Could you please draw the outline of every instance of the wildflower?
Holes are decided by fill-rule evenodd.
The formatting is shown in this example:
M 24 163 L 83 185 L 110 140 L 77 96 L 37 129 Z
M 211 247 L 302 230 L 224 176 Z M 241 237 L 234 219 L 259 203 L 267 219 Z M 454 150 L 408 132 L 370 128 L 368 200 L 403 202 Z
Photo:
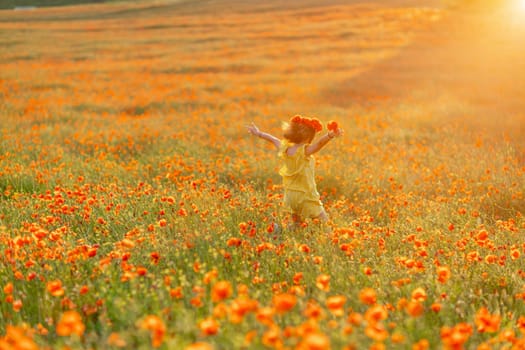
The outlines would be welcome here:
M 413 301 L 422 302 L 426 300 L 427 299 L 427 295 L 424 289 L 420 287 L 418 288 L 416 288 L 412 293 L 411 297 Z
M 521 333 L 525 334 L 525 316 L 520 316 L 516 322 L 517 326 Z
M 257 301 L 250 299 L 246 296 L 242 296 L 232 301 L 230 308 L 230 312 L 229 316 L 231 322 L 237 324 L 242 322 L 243 318 L 247 313 L 255 311 L 258 309 L 258 305 Z
M 359 298 L 361 302 L 367 305 L 372 305 L 376 303 L 377 299 L 376 293 L 374 289 L 370 288 L 365 288 L 361 290 L 359 294 Z
M 152 339 L 152 343 L 153 347 L 158 347 L 162 344 L 166 331 L 166 327 L 164 323 L 158 316 L 152 315 L 148 315 L 142 320 L 140 324 L 140 328 L 147 330 L 150 332 Z
M 325 334 L 319 333 L 308 333 L 302 340 L 300 344 L 298 345 L 297 349 L 302 350 L 327 350 L 331 348 L 330 339 Z
M 343 307 L 346 302 L 346 297 L 344 296 L 339 295 L 337 296 L 332 296 L 327 299 L 326 304 L 327 308 L 335 315 L 338 316 L 342 316 L 344 313 Z
M 338 130 L 338 126 L 337 122 L 333 121 L 329 121 L 327 125 L 327 129 L 330 131 L 335 132 Z
M 71 310 L 63 313 L 60 319 L 57 324 L 56 329 L 56 333 L 60 336 L 69 336 L 75 334 L 78 336 L 82 336 L 85 330 L 85 326 L 79 313 L 73 310 Z
M 391 335 L 391 339 L 392 343 L 396 344 L 400 344 L 404 343 L 405 339 L 405 337 L 400 333 L 394 333 Z
M 414 300 L 410 300 L 405 307 L 406 312 L 412 317 L 416 317 L 420 316 L 424 313 L 424 309 L 423 305 L 419 302 Z
M 353 312 L 348 315 L 347 322 L 351 324 L 356 326 L 360 326 L 363 322 L 363 318 L 362 314 L 354 312 Z
M 431 306 L 431 310 L 437 313 L 437 312 L 441 311 L 442 307 L 443 306 L 439 303 L 433 303 Z
M 321 290 L 325 291 L 329 291 L 330 287 L 329 286 L 330 280 L 330 276 L 325 274 L 320 274 L 316 279 L 316 286 Z
M 47 283 L 46 287 L 49 293 L 53 296 L 58 297 L 64 295 L 64 290 L 62 287 L 62 282 L 59 280 L 55 280 Z
M 297 301 L 296 296 L 291 294 L 285 293 L 274 296 L 272 301 L 275 309 L 278 313 L 285 313 L 291 310 L 295 305 Z
M 304 276 L 302 272 L 298 272 L 294 274 L 293 281 L 295 285 L 299 285 Z
M 33 341 L 32 336 L 25 328 L 8 325 L 7 324 L 5 337 L 0 337 L 0 349 L 16 349 L 31 350 L 35 350 L 39 349 L 38 345 Z
M 374 305 L 369 308 L 365 313 L 364 317 L 370 325 L 386 319 L 388 315 L 388 313 L 385 307 L 381 305 Z
M 21 309 L 23 305 L 22 301 L 18 299 L 16 300 L 14 300 L 12 304 L 13 309 L 15 312 L 19 312 Z
M 476 239 L 479 241 L 484 241 L 488 239 L 488 232 L 485 230 L 480 230 L 476 236 Z
M 219 329 L 219 325 L 217 321 L 213 318 L 212 317 L 208 317 L 199 323 L 199 328 L 204 335 L 208 336 L 217 334 Z
M 115 347 L 121 347 L 119 348 L 126 347 L 127 343 L 126 342 L 118 333 L 114 332 L 110 334 L 107 340 L 108 345 Z
M 440 283 L 444 283 L 443 284 L 447 282 L 451 275 L 450 270 L 448 267 L 444 266 L 440 266 L 438 267 L 437 268 L 437 279 Z
M 207 343 L 203 342 L 196 342 L 186 347 L 185 350 L 213 350 L 214 348 L 213 346 Z
M 6 295 L 9 295 L 13 293 L 14 287 L 13 289 L 13 284 L 10 282 L 8 283 L 4 286 L 3 290 Z
M 492 333 L 498 331 L 500 326 L 501 319 L 501 315 L 494 315 L 490 314 L 488 310 L 483 306 L 476 314 L 475 319 L 475 323 L 477 327 L 477 331 L 481 333 L 486 332 Z
M 430 345 L 429 341 L 426 339 L 422 339 L 420 340 L 412 346 L 412 350 L 425 350 L 429 349 Z
M 308 302 L 305 309 L 303 313 L 305 317 L 314 319 L 318 319 L 322 317 L 323 313 L 323 311 L 319 305 L 315 301 L 311 300 L 312 301 L 308 301 Z
M 472 327 L 466 323 L 461 323 L 451 328 L 446 326 L 442 327 L 440 333 L 442 341 L 445 346 L 445 349 L 460 349 L 473 333 Z
M 232 293 L 232 287 L 229 281 L 219 281 L 213 286 L 211 294 L 212 299 L 214 302 L 218 302 L 223 300 L 229 297 Z
M 258 309 L 256 314 L 256 318 L 258 322 L 265 325 L 270 326 L 274 324 L 273 318 L 274 312 L 273 308 L 267 307 L 263 307 Z
M 383 324 L 378 322 L 378 323 L 369 323 L 365 329 L 365 335 L 371 339 L 380 342 L 384 341 L 388 336 L 389 335 Z
M 277 327 L 271 327 L 263 334 L 262 339 L 262 343 L 268 347 L 277 349 L 281 347 L 282 342 L 279 328 Z

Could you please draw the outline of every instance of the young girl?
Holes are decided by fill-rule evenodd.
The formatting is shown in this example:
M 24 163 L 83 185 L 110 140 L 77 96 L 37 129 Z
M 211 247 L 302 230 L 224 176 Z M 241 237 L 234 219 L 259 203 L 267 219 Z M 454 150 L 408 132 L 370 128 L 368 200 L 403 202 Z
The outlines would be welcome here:
M 282 177 L 284 190 L 284 211 L 290 213 L 294 226 L 300 224 L 307 218 L 316 218 L 323 222 L 327 221 L 328 217 L 320 200 L 315 181 L 314 169 L 315 161 L 312 155 L 320 150 L 331 140 L 342 135 L 343 131 L 337 128 L 329 131 L 318 139 L 315 143 L 312 143 L 317 132 L 322 131 L 322 124 L 316 119 L 295 116 L 287 123 L 283 124 L 283 141 L 270 134 L 260 131 L 253 123 L 247 127 L 248 132 L 270 142 L 278 149 L 278 153 L 281 163 L 279 173 Z

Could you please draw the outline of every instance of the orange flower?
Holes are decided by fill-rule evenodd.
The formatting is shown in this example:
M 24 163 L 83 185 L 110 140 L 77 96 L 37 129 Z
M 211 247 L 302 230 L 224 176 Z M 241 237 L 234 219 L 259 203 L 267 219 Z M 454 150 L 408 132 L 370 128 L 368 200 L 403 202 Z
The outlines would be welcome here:
M 327 125 L 327 128 L 329 131 L 336 132 L 338 128 L 338 125 L 336 121 L 329 121 Z
M 479 241 L 484 241 L 488 239 L 488 232 L 486 230 L 482 230 L 476 235 L 476 239 Z
M 62 287 L 62 282 L 59 280 L 54 280 L 56 281 L 51 281 L 47 283 L 47 289 L 49 293 L 53 296 L 58 297 L 64 295 L 64 290 Z
M 12 294 L 14 287 L 13 289 L 13 284 L 10 282 L 6 284 L 3 289 L 4 293 L 8 295 L 11 294 Z
M 446 326 L 441 328 L 441 337 L 442 341 L 445 346 L 445 349 L 461 349 L 463 345 L 469 338 L 473 332 L 472 328 L 469 324 L 465 323 L 461 323 L 451 328 Z
M 218 281 L 213 287 L 211 293 L 212 300 L 215 302 L 218 302 L 223 300 L 231 296 L 232 292 L 232 287 L 229 281 Z
M 441 283 L 446 283 L 450 277 L 451 275 L 450 270 L 448 267 L 444 266 L 441 266 L 437 267 L 437 280 Z
M 431 310 L 437 313 L 437 312 L 441 311 L 442 307 L 443 306 L 439 303 L 433 303 L 431 306 Z
M 411 298 L 413 301 L 422 302 L 426 300 L 427 299 L 427 295 L 424 289 L 420 287 L 417 287 L 412 293 Z
M 196 342 L 186 347 L 185 350 L 213 350 L 214 348 L 213 346 L 207 343 L 203 342 Z
M 182 287 L 178 286 L 180 287 L 178 287 L 171 289 L 170 290 L 169 295 L 170 293 L 170 297 L 174 298 L 179 299 L 183 298 L 184 294 L 183 295 Z
M 359 294 L 359 298 L 361 302 L 367 305 L 372 305 L 376 303 L 377 299 L 376 293 L 374 289 L 370 288 L 366 288 L 362 289 Z
M 388 336 L 389 334 L 382 323 L 379 322 L 375 323 L 369 323 L 365 329 L 365 335 L 371 339 L 380 342 L 384 341 Z
M 60 336 L 69 336 L 75 334 L 78 336 L 82 336 L 85 330 L 85 326 L 79 313 L 73 310 L 71 310 L 63 313 L 60 319 L 57 324 L 56 329 L 56 333 Z
M 476 314 L 475 319 L 475 323 L 477 327 L 477 331 L 481 333 L 485 332 L 489 332 L 491 333 L 496 332 L 499 330 L 501 319 L 501 315 L 491 315 L 488 310 L 483 306 Z
M 325 274 L 320 274 L 316 279 L 316 286 L 321 290 L 325 291 L 329 291 L 330 287 L 329 286 L 330 280 L 330 276 Z
M 370 325 L 386 319 L 388 317 L 388 313 L 385 307 L 381 305 L 374 305 L 369 308 L 365 313 L 364 317 Z
M 282 343 L 280 331 L 278 327 L 271 327 L 263 334 L 262 339 L 262 343 L 268 347 L 279 349 L 282 345 Z
M 525 316 L 520 316 L 517 321 L 517 326 L 520 331 L 520 332 L 525 334 Z
M 21 309 L 23 305 L 22 301 L 18 299 L 16 300 L 14 300 L 12 304 L 13 309 L 15 312 L 19 312 Z
M 496 255 L 490 254 L 486 256 L 484 260 L 485 260 L 485 263 L 489 264 L 493 264 L 497 262 L 498 258 Z
M 394 333 L 391 335 L 391 339 L 392 343 L 396 344 L 400 344 L 404 343 L 405 339 L 405 335 L 404 337 L 403 334 L 399 333 Z
M 323 311 L 320 306 L 316 302 L 312 300 L 313 301 L 308 301 L 308 302 L 305 309 L 303 313 L 307 318 L 318 319 L 323 315 Z
M 274 312 L 273 308 L 269 307 L 263 307 L 258 310 L 257 309 L 256 317 L 257 321 L 265 325 L 270 326 L 274 324 L 274 322 L 273 318 Z
M 118 333 L 114 332 L 110 334 L 107 340 L 108 345 L 115 347 L 124 347 L 128 344 L 126 342 Z
M 330 341 L 329 337 L 323 334 L 319 333 L 308 333 L 306 335 L 296 349 L 303 350 L 327 350 L 331 348 Z
M 361 325 L 363 321 L 363 316 L 359 313 L 353 312 L 348 315 L 347 322 L 351 324 L 356 326 L 360 326 Z
M 405 307 L 406 312 L 410 315 L 410 316 L 415 317 L 421 316 L 424 312 L 424 308 L 422 304 L 418 301 L 410 300 Z
M 335 315 L 338 316 L 342 316 L 344 313 L 343 307 L 346 302 L 346 297 L 344 296 L 339 295 L 337 296 L 332 296 L 327 299 L 326 304 L 327 308 Z
M 296 296 L 291 294 L 285 293 L 277 295 L 276 294 L 273 298 L 273 303 L 275 310 L 279 313 L 285 313 L 291 310 L 295 305 L 297 301 Z
M 241 322 L 243 318 L 247 313 L 255 311 L 258 309 L 258 305 L 257 301 L 248 298 L 244 296 L 233 300 L 230 306 L 230 312 L 229 316 L 231 322 L 237 324 Z
M 31 350 L 35 350 L 39 349 L 38 345 L 34 343 L 31 333 L 27 329 L 20 327 L 16 327 L 11 325 L 7 325 L 6 330 L 6 336 L 0 337 L 0 349 L 16 349 Z
M 136 268 L 136 272 L 139 276 L 143 276 L 146 275 L 148 270 L 144 267 L 140 266 Z
M 149 315 L 144 318 L 140 324 L 140 328 L 144 329 L 149 331 L 152 337 L 152 343 L 153 347 L 158 347 L 162 344 L 166 330 L 166 327 L 163 321 L 157 316 L 153 315 Z
M 412 350 L 425 350 L 429 349 L 430 345 L 428 340 L 427 339 L 423 339 L 419 341 L 412 346 Z
M 235 237 L 231 237 L 227 242 L 228 247 L 229 246 L 233 246 L 237 247 L 241 245 L 242 241 L 241 239 Z
M 299 285 L 304 276 L 302 272 L 298 272 L 294 274 L 293 280 L 294 284 Z
M 199 328 L 204 335 L 208 336 L 217 334 L 219 330 L 219 325 L 217 321 L 213 318 L 212 317 L 208 317 L 199 323 Z

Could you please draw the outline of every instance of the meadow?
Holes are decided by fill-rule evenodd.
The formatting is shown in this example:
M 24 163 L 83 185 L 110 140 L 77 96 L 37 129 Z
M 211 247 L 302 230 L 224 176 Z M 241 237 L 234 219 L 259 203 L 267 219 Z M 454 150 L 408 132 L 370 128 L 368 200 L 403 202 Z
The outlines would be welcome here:
M 0 349 L 415 349 L 525 349 L 525 197 L 525 104 L 524 19 L 514 7 L 450 7 L 431 1 L 265 1 L 176 1 L 158 0 L 0 12 Z M 248 134 L 244 125 L 254 122 L 263 130 L 280 135 L 281 123 L 297 114 L 319 118 L 325 124 L 334 119 L 346 132 L 316 155 L 316 180 L 330 218 L 330 236 L 316 221 L 308 221 L 301 230 L 288 230 L 281 210 L 282 192 L 276 155 L 270 145 Z

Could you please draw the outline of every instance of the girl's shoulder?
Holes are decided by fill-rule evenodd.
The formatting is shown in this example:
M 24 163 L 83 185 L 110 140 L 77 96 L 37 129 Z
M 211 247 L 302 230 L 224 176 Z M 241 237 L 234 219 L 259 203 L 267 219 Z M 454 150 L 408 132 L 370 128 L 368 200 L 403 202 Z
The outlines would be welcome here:
M 305 151 L 306 144 L 304 144 L 288 143 L 283 149 L 283 153 L 287 153 L 285 154 L 289 156 L 294 156 L 297 154 L 302 152 L 304 155 L 304 149 Z

